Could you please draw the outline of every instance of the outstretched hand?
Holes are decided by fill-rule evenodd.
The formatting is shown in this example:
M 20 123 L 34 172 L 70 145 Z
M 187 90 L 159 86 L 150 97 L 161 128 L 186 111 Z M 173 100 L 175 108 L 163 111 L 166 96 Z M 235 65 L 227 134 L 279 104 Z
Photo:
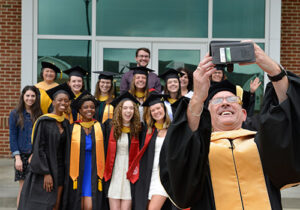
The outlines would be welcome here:
M 251 79 L 250 84 L 250 91 L 251 93 L 255 93 L 255 92 L 257 89 L 261 84 L 261 82 L 257 76 L 253 81 Z

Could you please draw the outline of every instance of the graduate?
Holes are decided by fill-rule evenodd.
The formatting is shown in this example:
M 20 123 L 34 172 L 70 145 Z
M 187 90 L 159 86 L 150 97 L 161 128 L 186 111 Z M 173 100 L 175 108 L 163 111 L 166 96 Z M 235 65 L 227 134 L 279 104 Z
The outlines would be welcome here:
M 93 118 L 97 104 L 95 97 L 84 91 L 79 97 L 73 101 L 71 106 L 80 113 L 82 119 L 75 122 L 72 126 L 72 135 L 70 144 L 68 144 L 66 162 L 68 164 L 66 168 L 66 177 L 63 200 L 63 209 L 76 210 L 108 209 L 108 203 L 104 195 L 103 186 L 103 178 L 105 163 L 104 138 L 102 129 L 100 123 Z
M 143 130 L 142 141 L 142 148 L 134 160 L 129 169 L 127 175 L 128 180 L 133 175 L 134 171 L 139 170 L 139 175 L 138 179 L 134 184 L 134 194 L 133 205 L 134 209 L 147 210 L 161 209 L 164 205 L 164 209 L 171 209 L 171 203 L 169 202 L 165 203 L 168 198 L 168 195 L 161 184 L 159 176 L 159 160 L 160 150 L 167 132 L 167 130 L 171 122 L 165 108 L 164 102 L 169 96 L 160 94 L 156 92 L 151 92 L 149 96 L 143 104 L 143 106 L 149 107 L 147 114 L 149 120 Z M 135 168 L 139 165 L 139 169 Z
M 180 67 L 182 68 L 175 69 L 179 72 L 183 73 L 183 76 L 180 77 L 181 93 L 181 95 L 186 97 L 191 98 L 193 94 L 193 81 L 192 72 L 191 72 L 186 68 Z
M 45 114 L 49 112 L 50 111 L 49 109 L 52 102 L 52 101 L 48 95 L 47 95 L 46 91 L 59 85 L 55 81 L 59 72 L 61 75 L 61 70 L 53 63 L 45 62 L 41 62 L 42 67 L 41 71 L 40 76 L 43 80 L 35 85 L 39 90 L 40 94 L 40 104 L 43 114 Z
M 69 79 L 67 83 L 71 89 L 74 95 L 75 95 L 75 99 L 81 95 L 84 90 L 84 77 L 88 75 L 88 72 L 79 66 L 76 66 L 64 71 L 64 73 L 68 75 L 69 77 Z M 79 119 L 79 115 L 76 109 L 73 109 L 70 107 L 67 112 L 65 112 L 67 118 L 69 119 L 71 125 L 74 121 L 75 121 Z
M 131 82 L 130 87 L 129 93 L 131 93 L 137 100 L 141 104 L 145 101 L 149 94 L 148 83 L 148 76 L 149 72 L 153 72 L 154 71 L 150 69 L 145 67 L 132 67 L 131 70 L 133 70 L 133 78 Z M 143 116 L 144 110 L 143 106 L 139 106 L 139 110 L 141 119 L 142 122 L 143 120 Z
M 268 76 L 271 82 L 267 87 L 259 120 L 260 125 L 257 132 L 240 128 L 248 113 L 241 107 L 241 100 L 236 94 L 236 89 L 224 81 L 210 88 L 210 82 L 209 78 L 216 70 L 212 61 L 212 57 L 207 54 L 199 64 L 194 73 L 194 94 L 191 100 L 182 100 L 176 112 L 174 120 L 169 128 L 160 156 L 160 175 L 162 184 L 170 197 L 177 206 L 194 210 L 227 209 L 269 209 L 278 210 L 282 209 L 280 190 L 300 182 L 299 138 L 300 132 L 299 128 L 300 118 L 299 108 L 300 104 L 300 78 L 293 74 L 286 71 L 269 57 L 265 53 L 259 46 L 254 43 L 254 48 L 256 59 L 256 63 Z M 208 110 L 203 105 L 205 100 L 209 101 Z
M 28 176 L 26 177 L 20 197 L 19 210 L 30 210 L 34 209 L 45 210 L 53 209 L 58 210 L 60 206 L 61 197 L 64 183 L 65 163 L 65 144 L 68 142 L 71 135 L 69 127 L 69 122 L 64 118 L 63 114 L 67 107 L 70 101 L 74 96 L 68 85 L 65 83 L 48 90 L 47 93 L 52 101 L 53 109 L 52 113 L 42 115 L 36 122 L 33 127 L 32 136 L 32 145 L 33 143 L 32 158 L 30 164 L 30 170 Z
M 178 100 L 182 97 L 181 95 L 181 91 L 180 82 L 179 78 L 183 76 L 184 74 L 175 70 L 176 69 L 168 69 L 162 74 L 158 76 L 163 79 L 165 82 L 164 90 L 164 94 L 170 95 L 167 101 L 165 101 L 165 105 L 167 109 L 168 114 L 172 122 L 173 119 L 173 116 L 176 110 L 177 105 L 178 105 L 180 100 Z
M 112 119 L 114 107 L 110 104 L 115 97 L 115 88 L 113 82 L 113 78 L 116 73 L 105 71 L 95 71 L 92 73 L 96 73 L 99 74 L 98 80 L 96 84 L 95 91 L 94 95 L 98 101 L 98 105 L 96 108 L 95 119 L 101 123 L 103 124 L 108 119 Z
M 109 206 L 110 210 L 131 209 L 132 204 L 133 188 L 130 183 L 137 175 L 132 176 L 131 180 L 127 179 L 126 173 L 134 158 L 138 154 L 140 144 L 139 139 L 141 128 L 140 118 L 138 108 L 138 102 L 134 96 L 127 92 L 125 92 L 114 100 L 111 104 L 115 107 L 113 119 L 105 121 L 105 140 L 108 144 L 106 155 L 106 162 L 104 175 L 104 179 L 106 183 L 106 194 L 109 200 Z

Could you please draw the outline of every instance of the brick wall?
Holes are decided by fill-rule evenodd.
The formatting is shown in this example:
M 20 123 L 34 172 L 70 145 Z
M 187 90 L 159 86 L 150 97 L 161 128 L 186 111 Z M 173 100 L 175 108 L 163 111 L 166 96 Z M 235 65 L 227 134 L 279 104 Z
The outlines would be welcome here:
M 16 105 L 18 101 L 20 89 L 21 79 L 21 10 L 21 0 L 0 0 L 0 73 L 0 119 L 0 157 L 9 157 L 10 155 L 9 141 L 8 118 L 9 113 Z
M 282 9 L 281 32 L 281 64 L 287 69 L 292 71 L 298 75 L 300 75 L 300 0 L 282 0 Z

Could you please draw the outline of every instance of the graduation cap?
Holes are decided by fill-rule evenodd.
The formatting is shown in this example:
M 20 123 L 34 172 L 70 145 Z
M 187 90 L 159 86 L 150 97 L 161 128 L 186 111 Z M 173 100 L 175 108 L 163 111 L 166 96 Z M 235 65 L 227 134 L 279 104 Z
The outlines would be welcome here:
M 213 96 L 219 92 L 224 91 L 228 91 L 239 97 L 243 102 L 243 108 L 247 107 L 249 105 L 250 101 L 249 102 L 250 92 L 246 91 L 245 91 L 239 86 L 237 86 L 233 84 L 228 80 L 223 80 L 223 81 L 215 83 L 212 85 L 211 86 L 208 93 L 208 96 L 205 102 L 205 106 L 207 107 L 209 102 L 213 97 Z
M 82 78 L 87 75 L 88 75 L 88 72 L 79 66 L 76 66 L 74 67 L 64 71 L 64 73 L 68 75 L 69 77 L 73 76 L 77 76 Z
M 98 79 L 98 80 L 102 79 L 106 79 L 113 80 L 113 76 L 117 75 L 117 73 L 106 71 L 93 71 L 93 73 L 95 73 L 99 74 Z
M 159 75 L 160 79 L 161 77 L 166 83 L 168 79 L 172 78 L 176 78 L 178 79 L 184 75 L 184 74 L 174 69 L 167 69 L 167 72 L 166 70 L 163 74 Z
M 142 105 L 143 106 L 149 107 L 158 103 L 164 103 L 165 99 L 166 101 L 169 96 L 165 94 L 160 94 L 156 92 L 152 92 Z
M 137 104 L 140 104 L 134 96 L 127 91 L 125 92 L 113 100 L 111 103 L 112 106 L 116 107 L 121 101 L 126 100 L 130 100 Z
M 143 74 L 147 76 L 149 72 L 151 72 L 155 71 L 146 67 L 140 66 L 136 66 L 138 67 L 129 67 L 131 68 L 129 69 L 134 71 L 133 74 Z
M 75 96 L 70 88 L 67 84 L 68 83 L 65 83 L 61 84 L 57 86 L 46 91 L 46 92 L 51 99 L 54 100 L 55 96 L 60 93 L 64 93 L 67 94 L 70 100 L 74 98 L 75 98 Z
M 81 107 L 84 102 L 87 101 L 91 101 L 95 104 L 95 108 L 98 104 L 98 103 L 94 96 L 92 95 L 87 91 L 83 91 L 80 96 L 76 98 L 76 99 L 72 101 L 71 106 L 73 108 L 78 112 L 78 111 Z
M 42 69 L 46 68 L 50 68 L 51 69 L 57 73 L 61 73 L 61 70 L 53 63 L 43 61 L 42 63 L 41 61 Z

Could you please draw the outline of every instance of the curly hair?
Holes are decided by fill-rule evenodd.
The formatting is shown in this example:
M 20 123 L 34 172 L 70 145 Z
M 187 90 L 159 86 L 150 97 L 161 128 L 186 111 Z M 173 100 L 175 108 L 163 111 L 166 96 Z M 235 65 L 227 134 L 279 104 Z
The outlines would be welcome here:
M 113 81 L 111 81 L 111 87 L 108 93 L 108 98 L 106 102 L 106 104 L 107 104 L 111 103 L 114 98 L 114 88 Z M 100 95 L 101 95 L 101 91 L 99 87 L 99 84 L 101 79 L 99 80 L 98 80 L 96 84 L 95 89 L 94 95 L 97 100 L 98 100 Z
M 153 128 L 155 122 L 156 122 L 153 118 L 151 114 L 150 107 L 147 107 L 146 111 L 144 115 L 144 119 L 147 125 L 147 133 L 151 134 L 150 133 L 152 132 L 152 128 Z M 164 123 L 163 127 L 166 128 L 170 127 L 171 121 L 165 106 L 164 103 L 160 103 L 163 108 L 164 108 L 165 114 L 164 119 Z
M 123 105 L 127 100 L 123 100 L 117 105 L 114 111 L 113 119 L 112 120 L 112 124 L 114 127 L 114 134 L 113 134 L 115 139 L 118 140 L 121 135 L 122 131 L 123 124 L 122 115 L 122 111 Z M 132 102 L 134 106 L 134 113 L 132 118 L 130 121 L 130 138 L 134 136 L 134 137 L 138 137 L 139 134 L 141 130 L 141 126 L 140 117 L 139 111 L 137 105 L 133 102 Z
M 187 88 L 189 92 L 190 91 L 193 90 L 193 75 L 191 71 L 186 68 L 182 67 L 181 67 L 176 70 L 179 72 L 184 72 L 186 73 L 188 77 L 188 82 L 189 80 Z
M 135 82 L 136 76 L 134 75 L 130 85 L 130 88 L 129 93 L 131 93 L 134 97 L 137 90 L 136 89 Z M 146 78 L 146 82 L 144 90 L 144 95 L 145 93 L 144 99 L 146 99 L 148 97 L 149 93 L 149 89 L 147 88 L 148 86 L 148 75 Z

